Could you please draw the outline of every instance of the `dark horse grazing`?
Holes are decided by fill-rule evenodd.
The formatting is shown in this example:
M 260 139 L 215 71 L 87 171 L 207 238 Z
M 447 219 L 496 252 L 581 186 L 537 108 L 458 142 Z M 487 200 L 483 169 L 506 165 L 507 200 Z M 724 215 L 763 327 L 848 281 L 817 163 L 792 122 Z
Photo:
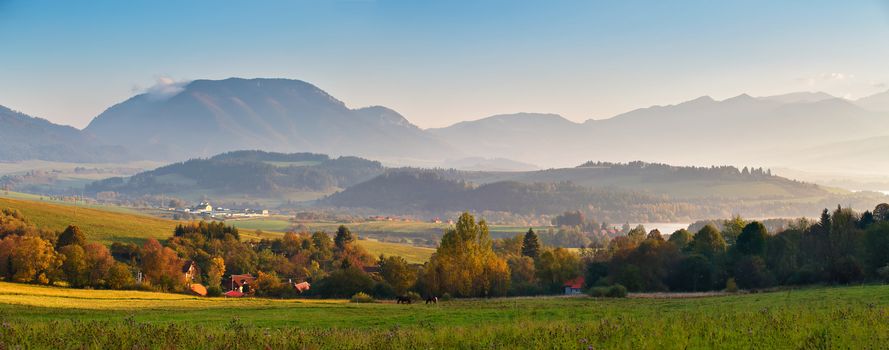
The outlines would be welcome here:
M 411 304 L 412 302 L 411 298 L 410 298 L 406 296 L 399 296 L 396 298 L 397 304 Z
M 426 298 L 426 304 L 428 304 L 432 303 L 433 304 L 437 304 L 438 298 L 439 297 L 433 296 Z

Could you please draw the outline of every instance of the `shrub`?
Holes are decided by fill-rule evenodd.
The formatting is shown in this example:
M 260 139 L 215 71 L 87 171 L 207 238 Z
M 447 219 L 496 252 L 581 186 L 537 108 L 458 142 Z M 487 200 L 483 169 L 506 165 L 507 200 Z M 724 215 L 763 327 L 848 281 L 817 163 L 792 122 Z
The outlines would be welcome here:
M 599 287 L 594 287 L 589 289 L 589 295 L 593 297 L 600 298 L 606 297 L 608 294 L 610 287 L 602 286 L 597 286 Z
M 441 301 L 449 301 L 453 298 L 452 297 L 449 293 L 445 292 L 439 299 Z
M 609 288 L 607 296 L 613 298 L 624 298 L 626 297 L 628 293 L 627 288 L 620 284 L 615 284 Z
M 600 298 L 625 298 L 628 293 L 627 288 L 620 284 L 615 284 L 610 286 L 600 286 L 594 287 L 589 289 L 588 294 L 593 297 Z
M 210 286 L 207 290 L 207 296 L 210 297 L 217 297 L 222 295 L 222 289 L 218 286 Z
M 422 299 L 422 297 L 417 293 L 412 291 L 408 291 L 410 292 L 407 292 L 405 296 L 406 296 L 415 302 L 417 301 L 421 301 Z
M 726 282 L 726 284 L 725 291 L 731 293 L 737 293 L 739 289 L 738 288 L 737 284 L 734 278 L 729 278 Z
M 355 303 L 370 303 L 374 302 L 374 299 L 369 295 L 363 292 L 358 292 L 351 297 L 350 302 Z

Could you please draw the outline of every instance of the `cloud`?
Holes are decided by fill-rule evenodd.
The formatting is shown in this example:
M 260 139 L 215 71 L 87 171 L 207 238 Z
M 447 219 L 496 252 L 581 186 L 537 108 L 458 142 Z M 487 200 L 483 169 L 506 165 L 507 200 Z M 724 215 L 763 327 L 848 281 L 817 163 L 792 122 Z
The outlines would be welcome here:
M 134 92 L 140 92 L 145 94 L 149 99 L 162 100 L 172 97 L 183 91 L 185 87 L 190 81 L 186 80 L 182 80 L 178 81 L 168 76 L 158 76 L 154 85 L 147 88 L 134 87 Z
M 855 80 L 855 74 L 839 73 L 822 73 L 814 76 L 799 78 L 796 80 L 804 83 L 809 86 L 814 86 L 817 84 L 824 82 L 833 82 Z

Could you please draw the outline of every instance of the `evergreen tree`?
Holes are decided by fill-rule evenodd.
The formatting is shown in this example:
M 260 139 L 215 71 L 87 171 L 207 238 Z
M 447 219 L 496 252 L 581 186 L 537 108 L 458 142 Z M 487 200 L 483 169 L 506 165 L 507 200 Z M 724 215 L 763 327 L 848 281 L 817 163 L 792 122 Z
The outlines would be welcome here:
M 334 241 L 335 245 L 337 249 L 342 250 L 349 244 L 350 244 L 355 240 L 350 230 L 344 225 L 340 225 L 337 230 L 337 232 Z
M 525 235 L 523 240 L 522 249 L 522 255 L 530 257 L 535 260 L 539 255 L 540 251 L 540 245 L 538 237 L 531 227 Z

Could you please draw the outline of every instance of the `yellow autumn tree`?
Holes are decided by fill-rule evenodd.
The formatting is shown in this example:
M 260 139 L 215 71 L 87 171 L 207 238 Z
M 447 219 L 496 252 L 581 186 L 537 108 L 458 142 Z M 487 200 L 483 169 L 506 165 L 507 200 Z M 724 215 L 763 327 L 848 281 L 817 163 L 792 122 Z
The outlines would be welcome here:
M 493 250 L 488 227 L 483 219 L 477 223 L 474 217 L 468 213 L 463 213 L 457 221 L 454 228 L 448 229 L 445 233 L 439 247 L 424 270 L 424 284 L 430 293 L 437 295 L 447 293 L 459 297 L 485 297 L 505 295 L 509 287 L 510 275 L 509 268 L 506 261 L 496 255 Z

